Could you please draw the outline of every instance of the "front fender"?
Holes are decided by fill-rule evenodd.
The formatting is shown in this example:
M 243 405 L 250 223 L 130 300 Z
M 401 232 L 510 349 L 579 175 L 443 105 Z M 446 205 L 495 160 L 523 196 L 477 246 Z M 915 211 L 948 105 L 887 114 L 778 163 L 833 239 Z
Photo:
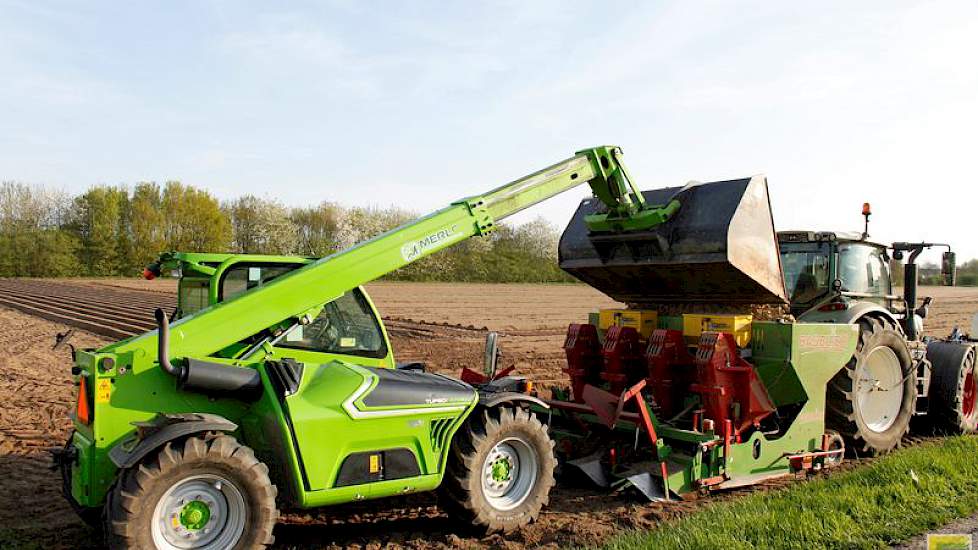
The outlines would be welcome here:
M 479 390 L 478 406 L 486 408 L 491 408 L 506 403 L 533 405 L 539 406 L 545 409 L 551 408 L 546 402 L 534 396 L 516 392 L 509 392 L 483 391 Z
M 816 310 L 808 312 L 799 317 L 798 321 L 810 323 L 824 323 L 851 324 L 866 316 L 883 317 L 889 320 L 897 327 L 901 326 L 895 316 L 887 309 L 877 304 L 870 302 L 855 302 L 848 309 L 837 311 L 829 311 L 825 312 Z
M 190 414 L 159 414 L 149 422 L 137 423 L 137 431 L 111 449 L 108 456 L 118 468 L 123 469 L 135 466 L 147 455 L 171 441 L 194 434 L 212 431 L 225 432 L 232 432 L 238 429 L 238 425 L 219 415 L 200 413 Z

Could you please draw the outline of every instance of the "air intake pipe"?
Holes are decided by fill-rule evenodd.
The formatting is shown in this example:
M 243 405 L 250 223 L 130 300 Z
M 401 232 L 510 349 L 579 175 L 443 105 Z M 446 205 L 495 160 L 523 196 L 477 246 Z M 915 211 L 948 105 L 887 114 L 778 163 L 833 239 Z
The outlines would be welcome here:
M 238 367 L 188 358 L 185 365 L 174 365 L 169 359 L 169 321 L 165 312 L 158 307 L 155 312 L 158 329 L 158 361 L 162 370 L 175 378 L 179 389 L 215 396 L 227 396 L 247 401 L 256 400 L 262 394 L 262 386 L 260 374 L 256 369 Z

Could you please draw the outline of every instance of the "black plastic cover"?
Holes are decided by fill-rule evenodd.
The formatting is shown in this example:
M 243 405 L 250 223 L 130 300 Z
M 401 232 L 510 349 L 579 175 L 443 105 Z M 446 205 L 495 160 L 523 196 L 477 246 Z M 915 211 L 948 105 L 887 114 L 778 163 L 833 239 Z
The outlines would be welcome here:
M 414 477 L 421 474 L 417 458 L 413 452 L 406 448 L 391 449 L 352 453 L 345 457 L 342 463 L 334 486 L 339 487 Z M 371 469 L 371 457 L 373 457 L 375 467 Z
M 180 388 L 189 391 L 194 391 L 208 395 L 232 397 L 247 401 L 255 400 L 261 396 L 262 388 L 261 377 L 258 371 L 252 368 L 240 367 L 188 358 L 186 364 L 185 374 Z
M 370 407 L 388 407 L 408 405 L 427 405 L 439 403 L 461 402 L 466 403 L 470 402 L 474 395 L 474 389 L 463 382 L 436 374 L 417 371 L 367 367 L 379 379 L 376 387 L 363 398 L 363 403 Z

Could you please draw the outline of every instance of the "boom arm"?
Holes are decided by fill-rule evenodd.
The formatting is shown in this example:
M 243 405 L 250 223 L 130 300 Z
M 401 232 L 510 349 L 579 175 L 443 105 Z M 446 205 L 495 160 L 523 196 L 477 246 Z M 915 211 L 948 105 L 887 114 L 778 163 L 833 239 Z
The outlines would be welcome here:
M 322 305 L 341 296 L 352 289 L 473 236 L 490 234 L 498 221 L 587 181 L 595 195 L 608 206 L 609 215 L 621 219 L 656 212 L 658 217 L 667 219 L 678 205 L 659 208 L 646 206 L 639 192 L 632 185 L 619 159 L 620 148 L 606 146 L 579 151 L 575 156 L 483 194 L 457 201 L 445 208 L 396 228 L 346 250 L 335 253 L 278 279 L 267 286 L 246 293 L 176 322 L 171 327 L 171 354 L 177 357 L 189 355 L 206 356 L 269 328 L 309 315 L 314 316 Z M 120 343 L 112 351 L 119 353 L 139 348 L 151 353 L 157 337 L 155 330 L 132 340 Z

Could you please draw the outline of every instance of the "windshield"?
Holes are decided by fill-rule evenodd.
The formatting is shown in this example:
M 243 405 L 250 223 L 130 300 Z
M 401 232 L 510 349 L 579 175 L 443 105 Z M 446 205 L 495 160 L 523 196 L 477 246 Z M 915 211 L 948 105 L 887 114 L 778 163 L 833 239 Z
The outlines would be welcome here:
M 388 353 L 381 328 L 368 303 L 359 289 L 354 290 L 325 305 L 316 319 L 307 325 L 298 325 L 289 332 L 280 346 L 320 352 L 382 358 Z
M 810 303 L 824 294 L 829 290 L 829 247 L 827 243 L 821 242 L 812 243 L 783 243 L 780 247 L 782 265 L 787 293 L 792 304 L 803 304 Z
M 870 244 L 856 243 L 845 243 L 839 245 L 839 276 L 844 285 L 844 289 L 851 292 L 868 294 L 875 296 L 882 296 L 891 293 L 888 266 L 888 261 L 884 249 Z

